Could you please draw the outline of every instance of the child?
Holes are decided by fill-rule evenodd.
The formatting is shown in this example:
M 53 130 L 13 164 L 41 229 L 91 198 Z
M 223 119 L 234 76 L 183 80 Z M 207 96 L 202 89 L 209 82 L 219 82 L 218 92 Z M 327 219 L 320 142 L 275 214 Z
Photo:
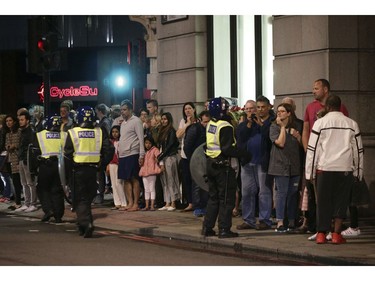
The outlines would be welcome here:
M 110 137 L 111 141 L 115 148 L 115 152 L 112 161 L 108 164 L 107 169 L 107 173 L 109 173 L 112 185 L 114 204 L 116 206 L 111 209 L 113 210 L 126 210 L 127 203 L 123 186 L 117 175 L 118 171 L 118 143 L 120 136 L 120 125 L 116 125 L 111 128 Z
M 143 166 L 140 168 L 139 175 L 142 178 L 144 186 L 145 202 L 145 208 L 141 209 L 143 211 L 152 210 L 150 211 L 155 211 L 154 205 L 156 194 L 155 190 L 156 176 L 158 174 L 161 172 L 161 168 L 158 164 L 157 157 L 160 153 L 159 149 L 155 145 L 153 138 L 146 136 L 144 139 L 146 152 Z M 151 205 L 149 203 L 151 199 Z

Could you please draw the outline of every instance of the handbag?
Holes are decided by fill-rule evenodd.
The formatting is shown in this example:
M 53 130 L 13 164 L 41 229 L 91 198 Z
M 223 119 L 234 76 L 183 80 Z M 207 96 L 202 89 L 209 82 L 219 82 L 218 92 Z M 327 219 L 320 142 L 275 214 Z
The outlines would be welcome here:
M 352 193 L 350 206 L 362 206 L 370 204 L 370 195 L 368 186 L 364 178 L 361 179 L 363 180 L 357 181 L 359 180 L 355 180 L 352 187 Z
M 8 151 L 5 150 L 1 152 L 0 157 L 0 171 L 4 172 L 5 170 L 6 164 L 8 161 L 9 154 Z

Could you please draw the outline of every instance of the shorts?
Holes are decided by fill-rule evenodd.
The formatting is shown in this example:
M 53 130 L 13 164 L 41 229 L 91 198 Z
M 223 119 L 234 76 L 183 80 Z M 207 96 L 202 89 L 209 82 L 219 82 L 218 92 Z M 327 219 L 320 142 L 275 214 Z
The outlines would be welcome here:
M 352 172 L 339 172 L 323 171 L 318 174 L 317 172 L 317 208 L 325 215 L 330 217 L 328 219 L 335 218 L 345 218 L 350 201 L 350 196 L 351 188 L 353 184 L 353 176 Z
M 129 179 L 135 178 L 139 179 L 139 175 L 138 177 L 140 167 L 139 166 L 139 154 L 135 154 L 137 155 L 126 156 L 128 157 L 119 158 L 118 169 L 118 179 L 125 180 L 131 180 Z

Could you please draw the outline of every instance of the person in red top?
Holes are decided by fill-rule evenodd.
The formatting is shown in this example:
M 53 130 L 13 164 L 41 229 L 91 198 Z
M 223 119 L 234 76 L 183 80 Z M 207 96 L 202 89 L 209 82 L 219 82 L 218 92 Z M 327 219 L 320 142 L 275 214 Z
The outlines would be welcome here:
M 113 194 L 114 206 L 111 210 L 118 210 L 125 211 L 127 204 L 126 198 L 123 186 L 121 182 L 117 177 L 118 169 L 118 144 L 120 136 L 120 125 L 116 125 L 111 128 L 110 135 L 110 139 L 113 144 L 115 148 L 115 152 L 111 161 L 107 167 L 107 174 L 109 174 L 111 179 Z
M 316 120 L 320 117 L 324 115 L 326 101 L 329 95 L 330 91 L 330 84 L 328 80 L 322 78 L 314 81 L 313 88 L 314 101 L 308 104 L 305 110 L 302 137 L 302 141 L 303 147 L 306 154 L 309 139 L 313 126 Z M 316 212 L 315 193 L 313 185 L 310 183 L 306 183 L 306 187 L 308 192 L 308 213 L 306 214 L 307 218 L 307 231 L 311 233 L 316 233 Z M 349 115 L 348 111 L 345 105 L 341 104 L 340 110 L 344 115 L 348 117 Z M 309 237 L 309 240 L 315 240 L 316 235 Z
M 314 101 L 307 105 L 305 112 L 304 119 L 304 125 L 303 130 L 302 141 L 305 151 L 306 151 L 309 138 L 312 128 L 315 122 L 318 118 L 318 114 L 321 114 L 325 107 L 326 100 L 328 97 L 330 90 L 330 83 L 325 79 L 319 79 L 314 82 L 313 89 Z M 348 117 L 349 115 L 347 108 L 342 104 L 340 110 L 344 115 Z

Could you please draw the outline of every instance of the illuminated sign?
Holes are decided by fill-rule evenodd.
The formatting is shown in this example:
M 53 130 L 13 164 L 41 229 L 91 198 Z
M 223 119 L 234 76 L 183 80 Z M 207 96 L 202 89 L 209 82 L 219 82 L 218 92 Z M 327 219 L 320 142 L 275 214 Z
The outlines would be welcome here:
M 51 86 L 50 89 L 50 97 L 53 98 L 57 98 L 61 99 L 67 97 L 71 98 L 72 97 L 78 97 L 97 96 L 98 94 L 98 88 L 95 87 L 93 88 L 89 86 L 83 85 L 85 86 L 75 87 L 71 86 L 67 88 L 60 88 L 56 86 Z
M 51 84 L 49 91 L 46 90 L 44 92 L 45 96 L 49 92 L 49 97 L 51 102 L 60 102 L 67 99 L 74 101 L 97 101 L 99 95 L 99 89 L 96 81 L 75 81 L 73 82 L 55 82 Z

